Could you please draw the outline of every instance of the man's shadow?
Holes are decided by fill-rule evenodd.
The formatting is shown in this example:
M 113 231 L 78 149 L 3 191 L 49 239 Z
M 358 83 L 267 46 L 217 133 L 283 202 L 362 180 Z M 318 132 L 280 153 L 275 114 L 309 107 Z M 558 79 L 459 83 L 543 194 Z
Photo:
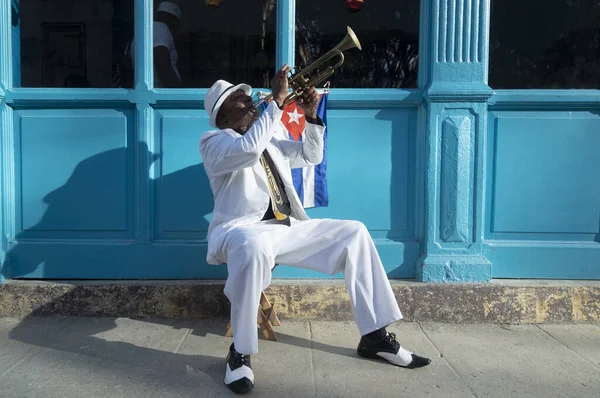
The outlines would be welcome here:
M 145 143 L 138 143 L 135 153 L 127 147 L 109 150 L 90 157 L 77 164 L 68 180 L 60 187 L 46 194 L 29 182 L 30 197 L 24 196 L 23 203 L 27 211 L 20 210 L 20 230 L 6 255 L 6 261 L 2 268 L 3 276 L 7 279 L 24 277 L 46 279 L 98 279 L 113 275 L 119 279 L 138 279 L 140 274 L 152 279 L 195 278 L 209 271 L 210 277 L 226 277 L 226 270 L 222 267 L 206 265 L 206 245 L 202 243 L 206 238 L 210 215 L 213 209 L 213 196 L 207 176 L 201 163 L 190 166 L 150 179 L 149 168 L 134 178 L 135 159 L 147 159 L 158 163 L 154 168 L 161 171 L 160 155 L 150 153 Z M 155 215 L 153 228 L 147 230 L 150 240 L 164 240 L 192 237 L 193 244 L 182 248 L 136 241 L 138 217 L 145 217 L 144 211 L 140 211 L 138 196 L 149 195 L 150 211 Z M 35 202 L 35 196 L 43 196 L 44 213 Z M 170 263 L 168 268 L 160 264 Z
M 69 362 L 77 368 L 84 369 L 89 366 L 93 369 L 108 363 L 108 369 L 116 374 L 125 371 L 133 386 L 157 384 L 163 389 L 172 389 L 172 393 L 181 390 L 181 383 L 198 383 L 198 386 L 207 386 L 219 389 L 223 384 L 225 365 L 224 359 L 226 352 L 220 357 L 199 354 L 188 350 L 184 353 L 143 346 L 145 342 L 138 339 L 134 342 L 106 340 L 102 334 L 117 328 L 119 319 L 112 317 L 78 318 L 44 317 L 38 316 L 38 311 L 34 311 L 31 315 L 19 322 L 9 333 L 9 339 L 45 349 L 68 354 Z M 151 320 L 166 327 L 158 335 L 177 332 L 173 331 L 187 326 L 183 320 L 165 320 Z M 215 322 L 206 322 L 195 325 L 195 334 L 217 334 L 220 330 L 220 324 Z M 130 326 L 125 332 L 124 341 L 134 328 Z M 62 297 L 58 300 L 64 300 L 68 298 Z M 195 376 L 190 380 L 189 375 Z
M 160 328 L 158 333 L 148 336 L 150 342 L 157 336 L 164 336 L 168 333 L 178 337 L 185 335 L 185 330 L 175 331 L 179 329 L 190 328 L 191 332 L 181 348 L 175 352 L 158 348 L 143 346 L 145 342 L 140 336 L 146 336 L 144 330 L 131 342 L 131 336 L 133 329 L 138 330 L 139 325 L 133 326 L 110 333 L 122 320 L 112 317 L 79 318 L 39 317 L 37 310 L 20 322 L 9 333 L 9 339 L 44 349 L 40 354 L 52 357 L 62 357 L 56 353 L 66 353 L 69 365 L 79 369 L 105 368 L 109 373 L 120 374 L 126 372 L 129 385 L 134 387 L 138 385 L 159 385 L 161 390 L 186 396 L 188 392 L 201 387 L 208 395 L 212 393 L 233 395 L 223 384 L 226 357 L 231 338 L 223 337 L 227 321 L 223 320 L 207 320 L 192 322 L 192 320 L 153 319 L 145 321 L 156 325 L 147 329 L 151 331 Z M 278 341 L 273 343 L 299 347 L 307 350 L 314 349 L 345 357 L 357 357 L 355 349 L 334 346 L 287 334 L 277 331 Z M 304 385 L 277 386 L 277 396 L 293 392 Z M 260 378 L 271 373 L 266 364 L 255 369 Z M 189 343 L 190 335 L 209 338 L 202 342 L 196 341 Z M 289 361 L 279 365 L 289 365 Z M 259 332 L 259 340 L 263 338 Z M 45 355 L 46 350 L 52 350 Z M 114 341 L 115 335 L 119 340 Z
M 93 243 L 72 240 L 98 226 L 105 232 L 133 236 L 132 210 L 118 194 L 136 197 L 135 189 L 141 189 L 143 184 L 135 184 L 122 168 L 132 170 L 132 159 L 161 160 L 159 155 L 150 153 L 145 144 L 139 143 L 134 157 L 128 148 L 114 149 L 89 157 L 78 164 L 65 184 L 43 196 L 46 209 L 37 222 L 22 217 L 24 228 L 7 254 L 8 266 L 2 268 L 5 278 L 11 279 L 11 264 L 19 275 L 32 275 L 46 279 L 50 276 L 56 278 L 71 272 L 81 275 L 87 274 L 72 267 L 85 267 L 91 253 L 93 264 L 107 264 L 112 261 L 125 264 L 131 262 L 132 270 L 122 269 L 123 275 L 139 273 L 142 266 L 156 260 L 150 257 L 154 254 L 139 255 L 149 247 L 136 251 L 129 245 L 99 245 L 96 237 Z M 75 286 L 46 303 L 37 307 L 10 332 L 10 338 L 24 343 L 72 354 L 78 354 L 83 366 L 95 356 L 114 362 L 117 368 L 124 366 L 133 370 L 130 376 L 148 384 L 159 382 L 165 386 L 178 388 L 174 380 L 191 372 L 199 376 L 198 381 L 222 387 L 226 349 L 219 358 L 205 355 L 174 353 L 120 341 L 108 341 L 97 335 L 117 328 L 117 318 L 110 316 L 110 309 L 119 306 L 119 312 L 137 314 L 135 298 L 140 296 L 143 286 L 127 286 L 120 294 L 104 296 L 83 283 L 75 282 Z M 200 163 L 151 179 L 149 171 L 137 178 L 149 183 L 149 194 L 154 196 L 162 214 L 157 218 L 155 235 L 166 238 L 177 234 L 192 235 L 200 241 L 205 237 L 208 226 L 207 217 L 213 210 L 213 196 L 203 165 Z M 203 314 L 213 311 L 220 319 L 196 322 L 190 320 L 152 319 L 147 322 L 176 329 L 193 325 L 191 334 L 199 336 L 215 335 L 224 337 L 230 304 L 221 296 L 219 308 L 203 310 Z M 282 344 L 315 348 L 339 355 L 354 356 L 354 350 L 313 342 L 308 339 L 277 333 Z M 65 326 L 52 331 L 36 326 L 49 314 L 93 314 L 94 318 L 81 321 L 72 318 L 64 319 Z M 194 297 L 187 297 L 177 304 L 191 310 L 187 313 L 198 314 L 198 308 L 194 309 Z M 36 245 L 35 238 L 47 240 L 48 235 L 60 238 L 52 245 Z M 205 266 L 206 251 L 198 250 L 196 267 Z M 69 330 L 69 323 L 76 323 L 75 332 Z M 216 286 L 215 294 L 222 294 L 222 287 Z M 61 338 L 63 332 L 74 338 Z M 220 267 L 226 277 L 226 267 Z M 167 266 L 174 267 L 177 260 Z

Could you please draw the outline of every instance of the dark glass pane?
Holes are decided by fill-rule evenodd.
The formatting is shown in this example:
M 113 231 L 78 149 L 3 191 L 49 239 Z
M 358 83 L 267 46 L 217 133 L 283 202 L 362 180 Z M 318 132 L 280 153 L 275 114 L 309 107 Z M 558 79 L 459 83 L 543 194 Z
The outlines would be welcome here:
M 346 1 L 296 0 L 296 66 L 302 68 L 316 60 L 340 42 L 346 34 L 346 26 L 350 26 L 362 44 L 362 51 L 351 49 L 344 53 L 345 61 L 330 79 L 331 87 L 346 88 L 417 88 L 419 14 L 420 0 L 393 1 L 385 0 Z M 360 8 L 351 12 L 346 3 L 363 4 Z
M 245 82 L 255 87 L 269 87 L 275 64 L 275 27 L 276 15 L 275 8 L 276 0 L 254 0 L 250 1 L 228 0 L 180 0 L 173 2 L 156 2 L 154 29 L 154 80 L 156 88 L 203 88 L 210 87 L 217 79 L 223 79 L 233 82 Z
M 21 62 L 14 62 L 17 67 L 14 77 L 14 85 L 24 87 L 86 87 L 105 88 L 122 86 L 131 87 L 132 76 L 125 80 L 128 64 L 125 54 L 126 45 L 133 35 L 133 0 L 11 0 L 13 8 L 13 31 L 16 37 L 13 39 L 14 57 Z
M 533 0 L 525 2 L 517 0 L 492 0 L 490 43 L 489 83 L 492 88 L 499 89 L 600 89 L 600 0 Z

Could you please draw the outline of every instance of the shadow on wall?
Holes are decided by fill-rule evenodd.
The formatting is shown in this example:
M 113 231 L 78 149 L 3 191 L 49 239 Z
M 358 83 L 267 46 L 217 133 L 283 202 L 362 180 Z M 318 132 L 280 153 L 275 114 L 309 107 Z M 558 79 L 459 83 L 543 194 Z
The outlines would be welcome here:
M 131 149 L 121 148 L 99 153 L 80 162 L 64 185 L 44 196 L 43 201 L 47 208 L 37 223 L 26 220 L 33 215 L 19 212 L 24 225 L 16 237 L 16 244 L 8 251 L 5 264 L 1 269 L 6 279 L 23 277 L 57 279 L 106 278 L 115 279 L 135 279 L 142 275 L 152 278 L 179 279 L 205 275 L 208 267 L 211 277 L 226 276 L 225 267 L 210 267 L 206 266 L 206 248 L 201 242 L 206 236 L 208 221 L 204 218 L 213 211 L 213 197 L 207 177 L 201 163 L 150 180 L 149 170 L 137 175 L 140 181 L 148 180 L 148 195 L 155 198 L 154 207 L 148 211 L 156 215 L 154 230 L 149 231 L 151 238 L 169 239 L 172 234 L 182 233 L 187 237 L 192 236 L 198 244 L 136 243 L 136 213 L 142 218 L 136 199 L 145 188 L 134 179 L 135 159 L 151 159 L 153 163 L 160 160 L 160 155 L 150 153 L 145 143 L 138 143 L 135 154 Z

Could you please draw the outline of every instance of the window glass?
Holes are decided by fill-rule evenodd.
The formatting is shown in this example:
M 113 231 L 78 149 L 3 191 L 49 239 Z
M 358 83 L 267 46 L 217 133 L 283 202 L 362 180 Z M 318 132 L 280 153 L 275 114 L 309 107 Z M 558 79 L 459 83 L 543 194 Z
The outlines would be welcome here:
M 127 44 L 133 33 L 133 0 L 12 0 L 13 54 L 15 61 L 14 85 L 18 87 L 93 87 L 97 88 L 120 87 L 131 87 L 133 79 L 124 55 Z
M 217 79 L 224 79 L 233 83 L 244 82 L 256 87 L 269 87 L 275 64 L 275 42 L 276 0 L 254 0 L 250 1 L 228 0 L 178 0 L 174 1 L 155 1 L 154 26 L 154 83 L 156 88 L 209 88 Z
M 600 0 L 532 0 L 525 2 L 514 0 L 492 0 L 490 42 L 489 86 L 496 89 L 600 89 Z
M 296 66 L 301 69 L 313 62 L 339 43 L 347 33 L 346 25 L 354 31 L 362 45 L 362 51 L 351 49 L 344 53 L 345 61 L 329 80 L 332 87 L 345 88 L 417 88 L 419 15 L 420 0 L 393 1 L 385 0 L 350 0 L 342 1 L 296 0 Z

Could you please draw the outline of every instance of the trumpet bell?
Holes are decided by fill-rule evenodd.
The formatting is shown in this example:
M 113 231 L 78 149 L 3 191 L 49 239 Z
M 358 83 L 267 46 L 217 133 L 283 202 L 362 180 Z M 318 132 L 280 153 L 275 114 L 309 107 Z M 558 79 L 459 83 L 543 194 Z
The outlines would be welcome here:
M 347 48 L 348 49 L 355 47 L 359 49 L 357 50 L 362 50 L 362 47 L 360 42 L 358 38 L 352 29 L 348 26 L 347 27 L 347 35 L 343 42 L 348 41 L 350 41 L 353 45 Z M 343 51 L 347 50 L 346 49 L 345 47 L 342 51 Z

